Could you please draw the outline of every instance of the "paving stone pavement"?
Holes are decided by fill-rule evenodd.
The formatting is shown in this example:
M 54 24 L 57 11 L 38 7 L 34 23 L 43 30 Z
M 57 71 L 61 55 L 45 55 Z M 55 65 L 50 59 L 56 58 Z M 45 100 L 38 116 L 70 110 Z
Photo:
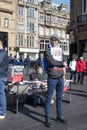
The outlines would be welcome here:
M 49 129 L 55 130 L 87 130 L 87 76 L 85 76 L 84 83 L 83 85 L 77 84 L 71 84 L 71 103 L 68 103 L 63 101 L 63 114 L 64 118 L 68 120 L 69 121 L 68 124 L 64 124 L 55 121 L 56 115 L 56 110 L 55 103 L 51 105 L 51 114 L 52 120 L 54 127 Z M 46 130 L 48 129 L 44 124 L 44 107 L 39 106 L 35 107 L 34 107 L 29 104 L 20 104 L 19 106 L 19 110 L 18 114 L 16 114 L 13 112 L 9 110 L 7 110 L 7 114 L 5 119 L 0 119 L 0 130 L 36 130 Z M 63 100 L 69 100 L 69 92 L 65 93 L 64 94 Z M 69 73 L 67 77 L 68 79 L 69 77 Z

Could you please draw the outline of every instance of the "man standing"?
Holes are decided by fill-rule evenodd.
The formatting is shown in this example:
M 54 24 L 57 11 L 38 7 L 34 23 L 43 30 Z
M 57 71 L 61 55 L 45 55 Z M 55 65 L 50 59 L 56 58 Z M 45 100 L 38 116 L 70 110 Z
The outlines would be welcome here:
M 9 62 L 7 52 L 4 50 L 2 41 L 0 39 L 0 119 L 4 119 L 6 114 L 6 100 L 5 93 L 4 88 L 5 90 L 5 84 L 4 83 L 7 79 L 8 64 Z
M 63 77 L 64 73 L 63 68 L 64 66 L 62 61 L 61 48 L 59 48 L 59 45 L 58 45 L 60 41 L 59 37 L 57 35 L 53 34 L 50 38 L 50 44 L 48 48 L 45 52 L 45 57 L 47 61 L 47 68 L 48 66 L 47 70 L 48 78 L 47 84 L 48 88 L 46 97 L 45 106 L 45 125 L 50 128 L 50 127 L 54 127 L 53 126 L 50 120 L 50 104 L 53 94 L 54 90 L 56 90 L 56 105 L 57 115 L 56 120 L 62 122 L 66 122 L 62 117 L 62 98 L 64 86 L 64 81 Z M 54 55 L 52 50 L 52 49 L 56 50 L 56 51 L 54 51 L 55 54 Z M 60 50 L 57 53 L 57 50 L 56 49 Z M 59 56 L 56 55 L 58 54 Z

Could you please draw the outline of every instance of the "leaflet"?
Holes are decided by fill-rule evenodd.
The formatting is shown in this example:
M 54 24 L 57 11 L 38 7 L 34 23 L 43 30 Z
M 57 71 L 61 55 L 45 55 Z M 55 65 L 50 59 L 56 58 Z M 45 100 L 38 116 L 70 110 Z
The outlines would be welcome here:
M 51 48 L 51 53 L 54 59 L 58 61 L 62 61 L 62 48 Z

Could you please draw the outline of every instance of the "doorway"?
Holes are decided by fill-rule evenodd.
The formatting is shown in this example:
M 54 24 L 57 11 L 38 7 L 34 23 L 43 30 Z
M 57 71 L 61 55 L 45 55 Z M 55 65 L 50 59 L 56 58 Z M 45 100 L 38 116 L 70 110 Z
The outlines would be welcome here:
M 0 32 L 0 39 L 2 40 L 3 44 L 4 47 L 7 52 L 8 48 L 8 32 Z

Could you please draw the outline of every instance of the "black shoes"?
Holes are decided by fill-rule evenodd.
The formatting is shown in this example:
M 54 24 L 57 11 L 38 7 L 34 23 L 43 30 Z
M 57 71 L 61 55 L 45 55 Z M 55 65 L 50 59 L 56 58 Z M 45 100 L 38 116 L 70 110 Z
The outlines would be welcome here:
M 68 121 L 62 118 L 58 117 L 56 120 L 56 121 L 60 121 L 62 123 L 68 123 Z
M 53 126 L 50 120 L 46 120 L 45 123 L 45 125 L 49 128 L 53 128 Z
M 45 121 L 45 125 L 49 128 L 53 128 L 53 125 L 50 120 L 51 119 Z M 66 123 L 67 125 L 68 121 L 62 118 L 58 117 L 57 119 L 56 117 L 56 121 L 58 121 L 62 123 Z

